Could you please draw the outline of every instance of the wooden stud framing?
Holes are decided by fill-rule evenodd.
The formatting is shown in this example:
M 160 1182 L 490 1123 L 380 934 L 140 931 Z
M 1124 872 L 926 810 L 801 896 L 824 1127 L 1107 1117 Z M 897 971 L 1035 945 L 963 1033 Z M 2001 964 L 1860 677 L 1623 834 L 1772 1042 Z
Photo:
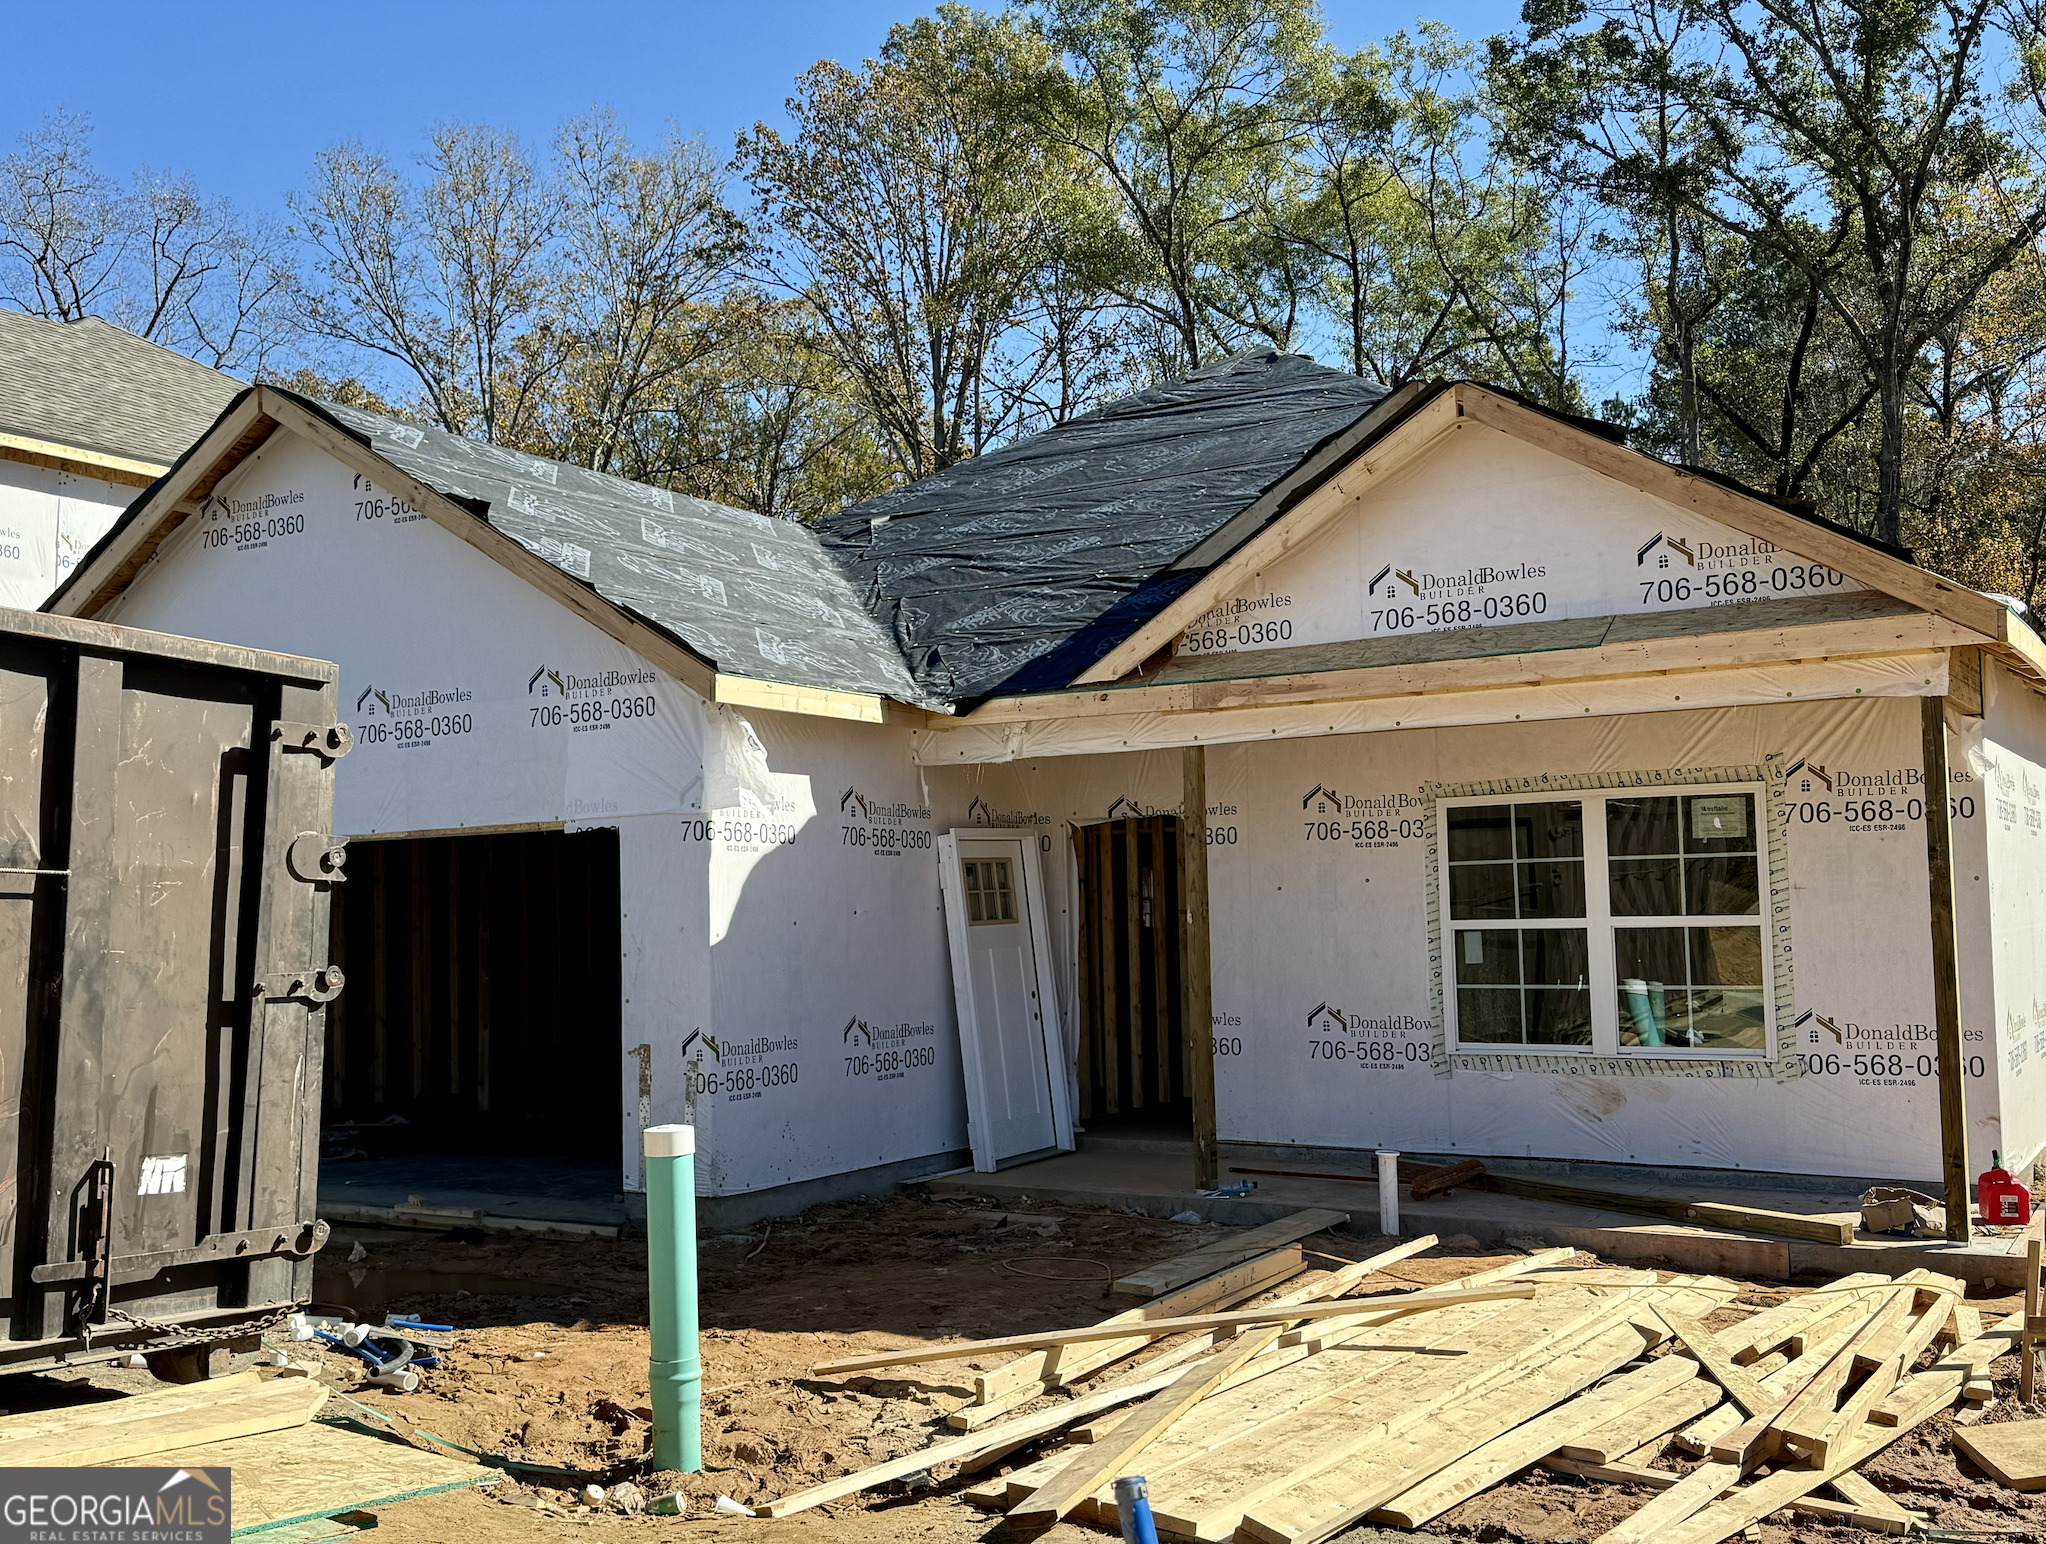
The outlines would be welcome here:
M 1949 1241 L 1966 1242 L 1970 1237 L 1971 1196 L 1968 1176 L 1964 1049 L 1960 1015 L 1960 987 L 1953 876 L 1953 849 L 1948 796 L 1949 785 L 1944 695 L 1920 698 L 1923 749 L 1925 829 L 1927 852 L 1941 1142 L 1945 1182 L 1946 1233 Z
M 1186 1051 L 1187 1079 L 1193 1105 L 1196 1189 L 1214 1189 L 1219 1182 L 1212 1031 L 1208 874 L 1205 815 L 1206 807 L 1205 748 L 1197 745 L 1183 749 L 1183 795 L 1180 824 L 1182 948 L 1182 1033 Z
M 1148 1043 L 1141 949 L 1141 882 L 1139 821 L 1133 817 L 1120 821 L 1123 861 L 1122 903 L 1125 915 L 1123 933 L 1127 959 L 1129 1046 L 1129 1103 L 1132 1110 L 1145 1108 L 1149 1102 L 1150 1077 L 1147 1062 Z
M 1091 910 L 1086 902 L 1086 847 L 1092 828 L 1075 826 L 1069 829 L 1075 879 L 1077 931 L 1075 954 L 1076 991 L 1079 1017 L 1076 1066 L 1080 1117 L 1083 1121 L 1095 1108 L 1097 1078 L 1094 1065 L 1098 1029 L 1096 1022 L 1096 997 Z
M 1095 828 L 1097 847 L 1097 882 L 1095 890 L 1097 937 L 1103 942 L 1099 952 L 1101 971 L 1101 1013 L 1103 1065 L 1103 1113 L 1114 1115 L 1121 1112 L 1121 1060 L 1118 1034 L 1120 995 L 1115 952 L 1107 947 L 1115 920 L 1112 828 L 1105 824 Z
M 1156 816 L 1146 822 L 1149 843 L 1151 884 L 1150 932 L 1153 988 L 1150 1033 L 1154 1050 L 1156 1069 L 1156 1100 L 1162 1105 L 1173 1103 L 1175 1095 L 1174 1059 L 1171 1031 L 1169 953 L 1166 943 L 1168 928 L 1168 897 L 1173 894 L 1170 884 L 1168 826 L 1172 817 Z
M 2034 1398 L 2037 1355 L 2037 1337 L 2033 1327 L 2040 1315 L 2042 1248 L 2041 1240 L 2035 1237 L 2028 1240 L 2023 1302 L 2025 1325 L 2020 1341 L 2020 1401 L 2030 1407 Z

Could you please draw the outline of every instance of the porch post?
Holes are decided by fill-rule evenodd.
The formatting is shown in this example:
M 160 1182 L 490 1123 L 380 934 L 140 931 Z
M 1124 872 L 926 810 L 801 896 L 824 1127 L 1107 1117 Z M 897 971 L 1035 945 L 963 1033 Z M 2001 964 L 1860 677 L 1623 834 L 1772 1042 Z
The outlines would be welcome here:
M 1205 773 L 1205 747 L 1193 745 L 1183 748 L 1183 798 L 1180 824 L 1182 1031 L 1192 1101 L 1196 1189 L 1215 1189 L 1219 1184 L 1213 1056 Z
M 1941 1140 L 1944 1168 L 1947 1239 L 1963 1243 L 1970 1239 L 1971 1189 L 1967 1170 L 1964 1049 L 1960 1018 L 1960 989 L 1954 901 L 1952 838 L 1945 724 L 1945 695 L 1920 697 L 1923 747 L 1925 832 L 1927 848 Z

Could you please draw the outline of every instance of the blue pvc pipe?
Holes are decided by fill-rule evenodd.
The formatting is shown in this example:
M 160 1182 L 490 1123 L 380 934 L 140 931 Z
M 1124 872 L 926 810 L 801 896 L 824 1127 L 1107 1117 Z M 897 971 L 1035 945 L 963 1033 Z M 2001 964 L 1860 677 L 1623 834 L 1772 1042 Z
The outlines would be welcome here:
M 643 1133 L 646 1180 L 651 1342 L 650 1365 L 650 1405 L 653 1412 L 653 1457 L 657 1469 L 686 1473 L 701 1471 L 701 1385 L 694 1161 L 695 1131 L 689 1124 L 647 1127 Z
M 1119 1524 L 1125 1544 L 1159 1544 L 1154 1518 L 1148 1500 L 1146 1478 L 1141 1476 L 1127 1476 L 1113 1482 Z

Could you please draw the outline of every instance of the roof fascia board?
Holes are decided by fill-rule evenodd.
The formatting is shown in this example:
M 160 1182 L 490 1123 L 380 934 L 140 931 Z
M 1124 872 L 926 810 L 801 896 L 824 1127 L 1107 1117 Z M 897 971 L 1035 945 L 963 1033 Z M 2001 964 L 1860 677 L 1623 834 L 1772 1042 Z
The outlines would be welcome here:
M 215 482 L 256 447 L 241 444 L 273 421 L 266 412 L 261 389 L 251 389 L 126 513 L 78 571 L 46 602 L 49 613 L 91 619 L 120 593 L 157 547 L 197 508 L 191 497 L 210 476 Z
M 1279 518 L 1243 542 L 1177 599 L 1169 604 L 1073 681 L 1076 686 L 1117 681 L 1165 646 L 1221 600 L 1239 582 L 1305 543 L 1327 526 L 1368 488 L 1381 483 L 1460 422 L 1462 385 L 1445 387 L 1365 448 Z
M 716 676 L 714 701 L 728 705 L 880 724 L 886 715 L 881 696 L 804 686 L 722 673 Z
M 378 453 L 374 448 L 292 398 L 260 388 L 268 414 L 282 426 L 301 435 L 373 482 L 400 494 L 434 522 L 690 688 L 706 700 L 715 700 L 717 673 L 713 665 L 657 628 L 639 619 L 527 549 L 522 544 Z
M 1468 383 L 1461 388 L 1466 416 L 1657 498 L 1826 565 L 1877 590 L 1954 621 L 1997 643 L 2007 643 L 2012 616 L 2006 607 L 1973 590 L 1816 523 L 1639 452 L 1575 428 Z
M 1984 635 L 1945 618 L 1922 612 L 1908 617 L 1867 618 L 1727 633 L 1627 640 L 1593 647 L 1372 666 L 1280 676 L 1238 677 L 1212 681 L 1126 686 L 999 699 L 954 722 L 960 728 L 1087 717 L 1194 712 L 1536 685 L 1912 653 L 1929 649 L 1980 646 Z M 948 722 L 934 717 L 927 727 L 941 732 Z
M 163 464 L 119 456 L 53 441 L 0 432 L 0 458 L 22 461 L 144 488 L 163 475 L 168 468 Z

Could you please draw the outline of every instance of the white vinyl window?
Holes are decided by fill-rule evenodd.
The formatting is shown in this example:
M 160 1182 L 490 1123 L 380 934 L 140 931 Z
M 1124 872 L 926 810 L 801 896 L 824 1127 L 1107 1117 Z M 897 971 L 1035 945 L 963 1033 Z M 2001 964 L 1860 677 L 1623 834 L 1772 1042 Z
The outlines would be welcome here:
M 1682 790 L 1589 790 L 1564 797 L 1445 800 L 1439 807 L 1446 964 L 1444 1000 L 1451 1044 L 1463 1051 L 1529 1050 L 1607 1054 L 1764 1057 L 1771 1046 L 1772 1009 L 1761 902 L 1768 861 L 1761 787 L 1734 784 Z

